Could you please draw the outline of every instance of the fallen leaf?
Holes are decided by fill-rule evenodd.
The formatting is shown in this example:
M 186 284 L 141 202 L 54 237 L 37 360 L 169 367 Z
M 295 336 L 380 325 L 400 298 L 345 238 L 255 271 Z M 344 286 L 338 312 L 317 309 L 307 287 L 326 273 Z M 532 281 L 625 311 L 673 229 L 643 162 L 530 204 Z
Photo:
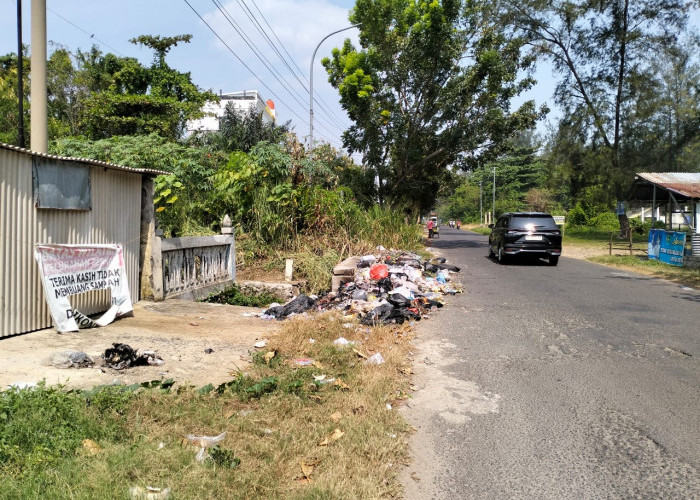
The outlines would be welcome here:
M 342 415 L 340 411 L 337 411 L 332 414 L 331 415 L 330 417 L 333 422 L 338 422 L 342 417 Z
M 315 467 L 319 462 L 319 460 L 306 460 L 300 462 L 301 469 L 304 477 L 309 479 L 315 468 Z
M 322 364 L 320 362 L 316 361 L 314 361 L 313 364 L 313 366 L 319 369 L 323 369 L 324 368 Z
M 420 482 L 420 478 L 417 476 L 416 472 L 412 472 L 410 476 L 414 481 L 419 482 Z
M 82 446 L 87 455 L 93 456 L 96 455 L 101 451 L 101 447 L 94 441 L 90 439 L 84 439 L 82 442 Z
M 351 388 L 346 384 L 339 378 L 337 378 L 333 384 L 334 386 L 339 388 L 341 390 L 348 390 Z
M 275 357 L 276 353 L 276 351 L 268 351 L 265 355 L 264 357 L 265 363 L 269 365 L 270 361 Z
M 330 435 L 331 440 L 335 441 L 343 437 L 345 433 L 338 428 L 336 428 L 332 434 Z
M 336 428 L 330 435 L 326 437 L 318 443 L 318 446 L 326 446 L 330 444 L 331 442 L 336 441 L 341 438 L 342 438 L 345 433 L 338 428 Z
M 368 356 L 358 350 L 354 348 L 353 347 L 353 352 L 354 352 L 359 356 L 364 359 L 367 359 L 368 357 Z

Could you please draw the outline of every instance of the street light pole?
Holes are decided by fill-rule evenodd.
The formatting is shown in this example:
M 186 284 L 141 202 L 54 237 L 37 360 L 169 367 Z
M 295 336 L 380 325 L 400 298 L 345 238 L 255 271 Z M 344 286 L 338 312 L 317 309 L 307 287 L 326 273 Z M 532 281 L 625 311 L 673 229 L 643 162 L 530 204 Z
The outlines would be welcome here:
M 492 208 L 492 223 L 495 223 L 495 202 L 496 182 L 496 168 L 494 165 L 493 170 L 493 187 Z
M 483 224 L 483 193 L 482 189 L 483 185 L 483 181 L 479 181 L 480 189 L 480 224 Z
M 309 80 L 310 84 L 309 91 L 310 95 L 309 106 L 309 119 L 310 123 L 309 144 L 309 150 L 311 150 L 313 146 L 313 74 L 313 65 L 316 53 L 320 46 L 326 39 L 335 34 L 360 26 L 360 24 L 355 24 L 350 26 L 337 30 L 327 35 L 319 42 L 314 51 L 311 59 L 310 68 L 310 73 Z

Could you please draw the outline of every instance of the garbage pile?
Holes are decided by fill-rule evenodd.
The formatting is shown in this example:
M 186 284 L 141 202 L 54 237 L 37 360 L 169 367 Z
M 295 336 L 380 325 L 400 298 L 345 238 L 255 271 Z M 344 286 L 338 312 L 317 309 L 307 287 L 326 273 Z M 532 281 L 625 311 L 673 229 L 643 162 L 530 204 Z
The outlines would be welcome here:
M 311 310 L 319 311 L 334 310 L 341 310 L 347 315 L 356 315 L 364 325 L 401 324 L 406 321 L 419 320 L 435 308 L 443 307 L 442 298 L 444 294 L 461 293 L 461 285 L 453 283 L 450 272 L 460 272 L 458 267 L 446 263 L 445 258 L 438 258 L 427 261 L 412 253 L 406 252 L 388 252 L 379 247 L 378 255 L 366 255 L 359 258 L 352 280 L 341 285 L 337 292 L 330 292 L 320 297 L 301 295 L 283 306 L 275 304 L 262 313 L 261 318 L 282 320 L 292 315 Z

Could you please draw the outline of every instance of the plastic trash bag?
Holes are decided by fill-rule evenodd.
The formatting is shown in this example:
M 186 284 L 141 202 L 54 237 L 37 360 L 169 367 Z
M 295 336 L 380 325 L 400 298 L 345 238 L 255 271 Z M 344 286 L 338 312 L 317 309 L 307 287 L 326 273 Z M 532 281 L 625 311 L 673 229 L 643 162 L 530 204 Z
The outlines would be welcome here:
M 369 275 L 371 279 L 375 280 L 379 280 L 388 277 L 389 273 L 388 270 L 388 266 L 384 264 L 375 264 L 370 267 Z
M 216 436 L 203 436 L 187 435 L 187 439 L 193 444 L 201 447 L 196 456 L 196 462 L 202 462 L 206 459 L 208 455 L 206 451 L 207 448 L 215 446 L 223 440 L 226 436 L 227 432 L 225 431 L 220 434 Z
M 379 353 L 375 353 L 375 354 L 368 358 L 366 362 L 369 364 L 378 365 L 382 365 L 385 361 L 381 354 Z
M 302 313 L 314 307 L 317 300 L 302 294 L 283 306 L 271 307 L 263 312 L 264 315 L 274 317 L 279 320 L 285 319 L 287 317 L 292 314 L 297 314 Z
M 94 364 L 94 360 L 89 355 L 84 352 L 71 350 L 66 350 L 54 354 L 51 360 L 51 365 L 55 367 L 65 369 L 74 367 L 77 368 L 81 368 L 92 367 Z

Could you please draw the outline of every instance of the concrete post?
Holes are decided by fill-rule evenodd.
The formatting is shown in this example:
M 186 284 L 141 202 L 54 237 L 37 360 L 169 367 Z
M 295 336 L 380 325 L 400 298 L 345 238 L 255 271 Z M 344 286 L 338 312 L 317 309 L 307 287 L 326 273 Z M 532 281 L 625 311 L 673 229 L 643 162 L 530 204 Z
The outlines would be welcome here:
M 46 23 L 46 0 L 31 0 L 31 115 L 30 119 L 31 129 L 31 150 L 43 153 L 48 153 L 48 139 L 47 102 L 48 98 L 47 89 L 47 46 Z
M 142 184 L 140 246 L 140 299 L 163 300 L 164 296 L 163 288 L 162 265 L 160 238 L 156 236 L 156 223 L 153 199 L 154 189 L 153 179 L 149 177 L 143 177 Z

